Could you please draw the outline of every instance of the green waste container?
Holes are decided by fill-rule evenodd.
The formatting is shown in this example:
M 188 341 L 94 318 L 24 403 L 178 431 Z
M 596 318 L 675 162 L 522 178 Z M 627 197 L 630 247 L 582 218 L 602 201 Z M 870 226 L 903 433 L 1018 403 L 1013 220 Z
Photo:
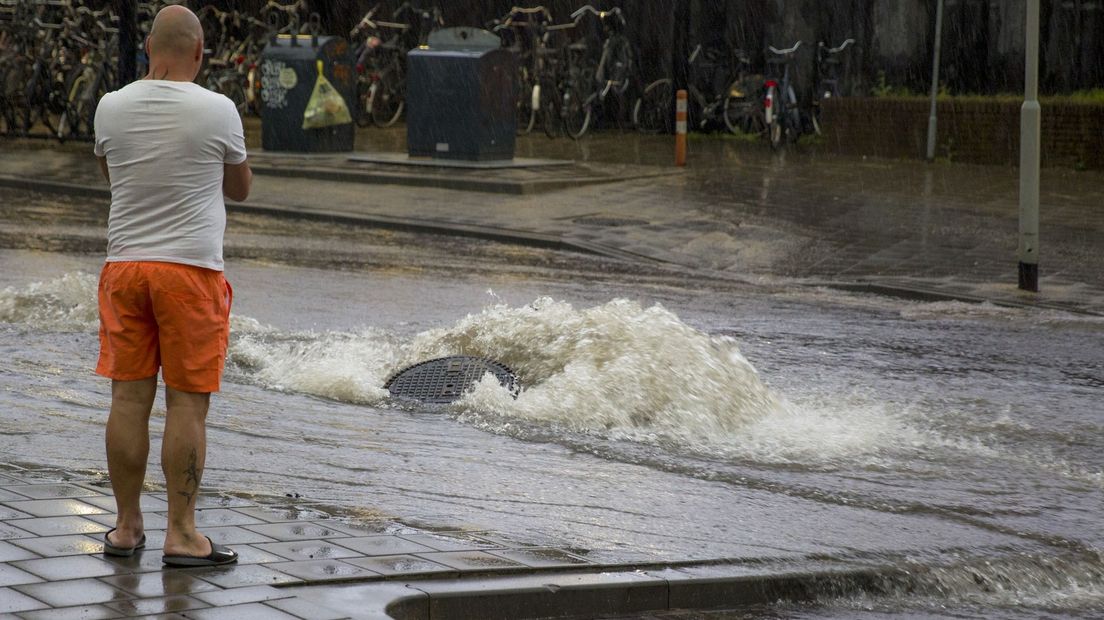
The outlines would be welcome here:
M 341 95 L 350 111 L 355 110 L 355 74 L 353 61 L 348 43 L 343 38 L 334 36 L 279 35 L 270 40 L 262 54 L 260 65 L 262 108 L 262 148 L 267 151 L 304 152 L 336 152 L 353 151 L 356 125 L 349 123 L 314 129 L 302 129 L 304 114 L 318 77 L 317 60 L 323 62 L 323 74 Z

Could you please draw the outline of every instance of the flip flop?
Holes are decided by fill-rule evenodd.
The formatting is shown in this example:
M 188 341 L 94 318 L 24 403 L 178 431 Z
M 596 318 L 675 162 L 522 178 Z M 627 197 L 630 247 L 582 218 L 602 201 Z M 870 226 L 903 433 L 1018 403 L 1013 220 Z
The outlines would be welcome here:
M 219 566 L 233 563 L 238 560 L 238 554 L 227 547 L 213 543 L 209 537 L 207 537 L 212 549 L 210 554 L 203 557 L 183 555 L 163 555 L 163 564 L 172 567 L 196 567 Z
M 135 547 L 126 547 L 118 546 L 112 543 L 109 538 L 110 534 L 116 531 L 117 528 L 113 528 L 104 534 L 104 547 L 103 551 L 104 555 L 116 557 L 129 557 L 133 556 L 136 550 L 144 549 L 146 542 L 146 537 L 144 533 Z

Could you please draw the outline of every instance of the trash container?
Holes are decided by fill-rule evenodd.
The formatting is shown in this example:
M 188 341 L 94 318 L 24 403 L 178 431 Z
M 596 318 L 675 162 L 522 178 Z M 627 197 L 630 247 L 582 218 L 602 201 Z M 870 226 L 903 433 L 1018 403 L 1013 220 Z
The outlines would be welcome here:
M 432 33 L 426 47 L 413 50 L 407 54 L 407 117 L 408 151 L 410 156 L 479 161 L 512 159 L 514 155 L 516 123 L 516 58 L 512 52 L 502 49 L 498 37 L 484 30 L 468 28 L 449 28 Z
M 350 111 L 355 110 L 355 75 L 349 44 L 342 38 L 333 36 L 279 35 L 270 40 L 262 54 L 260 65 L 262 106 L 262 148 L 267 151 L 312 152 L 340 152 L 353 150 L 355 131 L 353 122 L 314 129 L 303 129 L 304 115 L 318 78 L 318 61 L 322 61 L 323 75 L 341 95 Z

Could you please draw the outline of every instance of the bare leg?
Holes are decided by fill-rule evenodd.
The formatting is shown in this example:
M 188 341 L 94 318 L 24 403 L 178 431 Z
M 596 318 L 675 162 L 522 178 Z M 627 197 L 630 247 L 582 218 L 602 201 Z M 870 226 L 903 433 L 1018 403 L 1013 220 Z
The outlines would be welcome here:
M 112 544 L 122 547 L 132 547 L 138 544 L 144 532 L 144 524 L 140 506 L 140 495 L 144 482 L 149 450 L 149 419 L 156 392 L 156 376 L 133 381 L 112 381 L 112 403 L 106 430 L 106 448 L 109 472 L 117 508 L 116 530 L 111 537 Z
M 166 386 L 167 417 L 162 448 L 162 465 L 168 489 L 168 526 L 164 548 L 165 555 L 186 555 L 202 557 L 211 553 L 211 547 L 206 538 L 198 533 L 195 526 L 195 504 L 201 481 L 205 459 L 205 424 L 210 398 L 209 393 L 184 392 Z

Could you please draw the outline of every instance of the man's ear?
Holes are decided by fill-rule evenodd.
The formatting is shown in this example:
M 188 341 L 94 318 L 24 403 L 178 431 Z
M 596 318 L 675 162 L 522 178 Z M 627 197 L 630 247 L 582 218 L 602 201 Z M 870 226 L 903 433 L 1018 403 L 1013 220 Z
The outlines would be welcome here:
M 151 36 L 147 35 L 144 42 L 143 47 L 147 56 L 147 62 L 150 55 L 151 55 L 150 41 L 150 37 Z
M 195 51 L 194 60 L 198 63 L 202 63 L 203 55 L 204 42 L 201 37 L 197 42 L 195 47 Z

